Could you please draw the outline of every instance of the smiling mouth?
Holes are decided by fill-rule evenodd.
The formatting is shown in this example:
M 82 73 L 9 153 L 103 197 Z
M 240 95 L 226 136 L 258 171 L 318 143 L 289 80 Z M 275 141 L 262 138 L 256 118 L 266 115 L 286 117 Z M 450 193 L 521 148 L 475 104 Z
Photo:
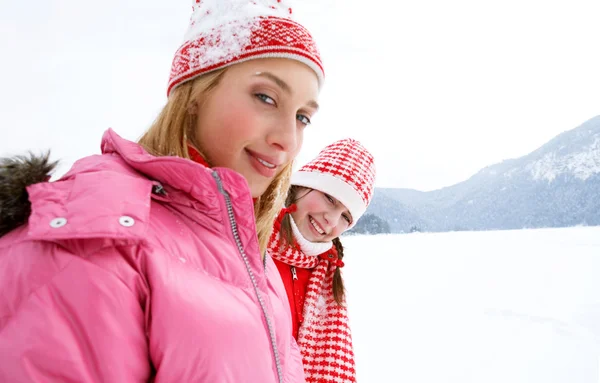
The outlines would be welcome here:
M 261 164 L 270 169 L 274 169 L 276 166 L 277 165 L 268 162 L 257 157 L 256 158 Z
M 281 163 L 276 157 L 272 157 L 260 154 L 249 149 L 245 149 L 247 155 L 249 156 L 250 162 L 255 171 L 262 176 L 268 178 L 272 178 L 276 176 L 278 170 L 281 165 Z
M 309 221 L 311 224 L 319 234 L 323 235 L 327 234 L 326 233 L 318 224 L 313 218 L 309 216 Z

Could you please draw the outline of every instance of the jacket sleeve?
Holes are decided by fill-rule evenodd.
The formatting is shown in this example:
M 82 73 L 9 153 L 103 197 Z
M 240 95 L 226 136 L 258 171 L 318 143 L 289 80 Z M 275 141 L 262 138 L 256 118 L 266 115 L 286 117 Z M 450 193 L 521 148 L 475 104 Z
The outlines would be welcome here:
M 46 246 L 38 243 L 43 249 L 35 254 L 26 250 L 19 262 L 12 262 L 7 266 L 13 268 L 10 288 L 0 294 L 10 307 L 8 316 L 0 317 L 0 382 L 149 382 L 151 372 L 145 328 L 144 306 L 140 303 L 139 295 L 127 280 L 128 273 L 114 272 L 121 267 L 118 263 L 125 261 L 114 254 L 83 257 L 71 254 L 62 248 L 51 244 L 53 251 L 47 251 Z M 33 257 L 37 258 L 35 265 L 28 261 Z

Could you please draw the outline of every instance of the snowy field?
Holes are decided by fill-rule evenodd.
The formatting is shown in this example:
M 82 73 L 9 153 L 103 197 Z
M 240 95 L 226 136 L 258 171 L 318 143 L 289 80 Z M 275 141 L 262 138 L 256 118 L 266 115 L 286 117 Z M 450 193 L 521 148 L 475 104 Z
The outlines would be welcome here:
M 388 382 L 418 383 L 459 382 L 496 383 L 600 383 L 600 228 L 575 228 L 484 232 L 428 233 L 347 237 L 343 241 L 346 251 L 344 274 L 348 292 L 349 314 L 354 337 L 358 381 L 363 383 Z

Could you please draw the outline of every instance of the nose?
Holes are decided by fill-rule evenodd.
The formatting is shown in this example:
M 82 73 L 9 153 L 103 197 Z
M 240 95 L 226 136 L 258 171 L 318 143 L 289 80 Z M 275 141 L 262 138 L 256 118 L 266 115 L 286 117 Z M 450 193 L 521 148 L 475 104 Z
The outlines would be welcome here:
M 297 125 L 298 122 L 294 113 L 293 118 L 285 118 L 275 121 L 267 136 L 267 143 L 278 148 L 280 150 L 294 155 L 298 153 L 301 147 L 303 139 L 303 129 L 300 129 Z
M 326 222 L 330 227 L 331 228 L 335 228 L 338 224 L 342 213 L 336 209 L 330 209 L 324 213 L 324 218 Z

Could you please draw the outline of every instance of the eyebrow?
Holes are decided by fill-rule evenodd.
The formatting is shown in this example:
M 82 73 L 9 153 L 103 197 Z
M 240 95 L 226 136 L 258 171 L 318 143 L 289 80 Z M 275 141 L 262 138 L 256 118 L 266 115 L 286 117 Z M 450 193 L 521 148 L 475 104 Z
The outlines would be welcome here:
M 316 110 L 320 109 L 319 108 L 319 104 L 316 101 L 312 100 L 308 102 L 307 105 L 315 109 Z
M 291 95 L 293 93 L 291 88 L 285 81 L 273 74 L 269 72 L 260 72 L 255 74 L 255 76 L 264 77 L 272 81 L 277 85 L 285 92 Z M 319 105 L 316 101 L 312 100 L 307 103 L 307 105 L 317 110 L 319 109 Z

